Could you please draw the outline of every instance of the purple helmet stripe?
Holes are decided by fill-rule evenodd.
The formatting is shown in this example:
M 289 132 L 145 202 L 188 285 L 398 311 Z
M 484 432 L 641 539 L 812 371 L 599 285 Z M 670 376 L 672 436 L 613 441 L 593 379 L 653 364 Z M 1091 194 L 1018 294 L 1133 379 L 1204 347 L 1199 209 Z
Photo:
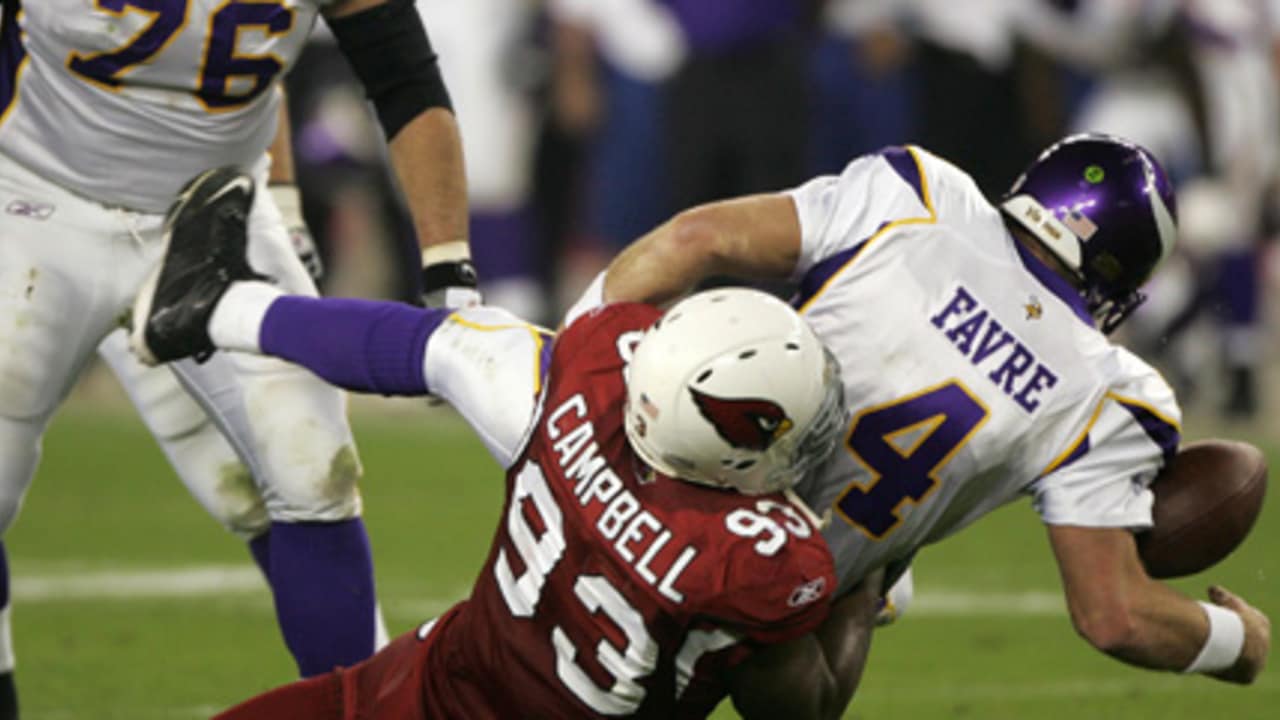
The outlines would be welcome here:
M 1148 194 L 1162 250 L 1160 258 L 1160 263 L 1171 254 L 1177 237 L 1177 231 L 1175 221 L 1169 208 L 1165 203 L 1161 193 L 1156 188 L 1153 183 L 1152 190 Z

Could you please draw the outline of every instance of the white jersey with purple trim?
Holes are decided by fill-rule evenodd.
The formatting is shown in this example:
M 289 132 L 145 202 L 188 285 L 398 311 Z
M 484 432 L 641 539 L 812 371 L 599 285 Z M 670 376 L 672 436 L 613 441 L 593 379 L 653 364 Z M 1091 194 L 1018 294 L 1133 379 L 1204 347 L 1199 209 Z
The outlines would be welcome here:
M 839 359 L 853 418 L 844 443 L 820 472 L 803 480 L 796 491 L 817 510 L 830 509 L 834 516 L 825 533 L 836 560 L 842 590 L 879 565 L 903 561 L 923 545 L 940 540 L 1001 505 L 1029 495 L 1046 524 L 1139 528 L 1150 526 L 1152 497 L 1148 484 L 1179 443 L 1180 412 L 1170 387 L 1154 369 L 1097 331 L 1078 293 L 1023 248 L 1007 231 L 1001 216 L 964 172 L 917 147 L 890 149 L 852 161 L 840 176 L 821 176 L 792 191 L 802 231 L 802 247 L 795 277 L 800 282 L 798 308 Z
M 275 133 L 280 95 L 276 81 L 297 59 L 325 0 L 3 0 L 3 27 L 0 31 L 0 153 L 45 178 L 84 197 L 106 204 L 147 212 L 163 212 L 182 183 L 209 167 L 232 164 L 249 169 L 262 158 Z

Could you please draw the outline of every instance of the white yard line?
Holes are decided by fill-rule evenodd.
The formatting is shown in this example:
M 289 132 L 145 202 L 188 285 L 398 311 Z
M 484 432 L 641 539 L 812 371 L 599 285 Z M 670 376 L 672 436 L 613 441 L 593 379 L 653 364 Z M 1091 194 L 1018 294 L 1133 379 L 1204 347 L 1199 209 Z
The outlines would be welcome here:
M 243 595 L 267 592 L 267 587 L 257 568 L 251 565 L 198 565 L 151 569 L 110 569 L 42 574 L 15 572 L 12 587 L 13 597 L 18 604 L 96 599 L 164 598 Z M 965 589 L 926 586 L 917 589 L 915 600 L 907 611 L 907 616 L 930 617 L 1012 615 L 1025 616 L 1057 616 L 1066 613 L 1060 593 L 1038 591 L 1016 592 L 980 592 Z M 450 587 L 446 593 L 394 602 L 394 609 L 402 614 L 428 616 L 440 613 L 466 594 L 466 587 Z
M 1028 591 L 1024 592 L 977 592 L 961 588 L 917 587 L 915 598 L 906 611 L 906 617 L 991 616 L 1061 616 L 1066 614 L 1065 600 L 1061 592 Z
M 155 569 L 133 569 L 101 570 L 43 575 L 13 572 L 12 593 L 16 602 L 56 602 L 62 600 L 151 598 L 230 595 L 267 592 L 266 583 L 256 567 L 249 565 L 202 565 Z
M 11 590 L 16 604 L 50 603 L 67 600 L 217 597 L 259 594 L 267 598 L 267 587 L 256 567 L 249 565 L 198 565 L 155 569 L 100 569 L 89 571 L 63 571 L 46 574 L 16 572 Z M 894 687 L 888 689 L 893 704 L 908 707 L 1000 700 L 1060 700 L 1083 696 L 1126 697 L 1134 692 L 1135 684 L 1121 679 L 1079 679 L 1012 685 L 999 681 L 958 685 Z M 905 619 L 993 616 L 1064 616 L 1064 601 L 1057 591 L 987 592 L 925 585 L 919 588 Z M 389 609 L 399 616 L 427 618 L 438 615 L 467 593 L 467 588 L 455 585 L 437 597 L 424 596 L 392 602 Z M 139 710 L 129 715 L 144 720 L 179 720 L 207 717 L 220 708 L 199 706 Z M 1145 683 L 1141 692 L 1160 694 L 1190 692 L 1196 689 L 1189 683 Z M 31 714 L 31 720 L 70 720 L 71 715 L 57 710 Z M 1280 683 L 1263 683 L 1263 692 L 1274 693 L 1280 690 Z

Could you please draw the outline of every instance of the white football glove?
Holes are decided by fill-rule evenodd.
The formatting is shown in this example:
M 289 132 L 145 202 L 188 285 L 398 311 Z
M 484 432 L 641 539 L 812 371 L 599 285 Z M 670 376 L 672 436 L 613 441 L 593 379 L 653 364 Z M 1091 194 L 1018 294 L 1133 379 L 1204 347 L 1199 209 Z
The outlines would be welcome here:
M 268 185 L 272 198 L 282 214 L 293 249 L 302 262 L 313 281 L 319 283 L 324 273 L 323 261 L 302 215 L 300 194 L 296 185 L 287 183 Z
M 914 590 L 913 571 L 909 566 L 887 592 L 882 599 L 875 618 L 875 625 L 878 627 L 892 624 L 904 615 L 914 596 Z

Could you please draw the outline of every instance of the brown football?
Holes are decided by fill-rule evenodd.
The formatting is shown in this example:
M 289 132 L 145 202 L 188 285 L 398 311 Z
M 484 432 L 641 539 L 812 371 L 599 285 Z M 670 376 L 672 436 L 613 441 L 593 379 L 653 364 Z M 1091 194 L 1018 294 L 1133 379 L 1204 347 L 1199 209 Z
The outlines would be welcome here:
M 1252 444 L 1220 439 L 1207 439 L 1184 444 L 1173 459 L 1161 472 L 1151 486 L 1155 497 L 1153 510 L 1154 524 L 1152 529 L 1136 535 L 1139 553 L 1149 574 L 1156 578 L 1174 578 L 1198 573 L 1220 562 L 1245 539 L 1260 512 L 1266 488 L 1267 466 L 1263 453 Z

